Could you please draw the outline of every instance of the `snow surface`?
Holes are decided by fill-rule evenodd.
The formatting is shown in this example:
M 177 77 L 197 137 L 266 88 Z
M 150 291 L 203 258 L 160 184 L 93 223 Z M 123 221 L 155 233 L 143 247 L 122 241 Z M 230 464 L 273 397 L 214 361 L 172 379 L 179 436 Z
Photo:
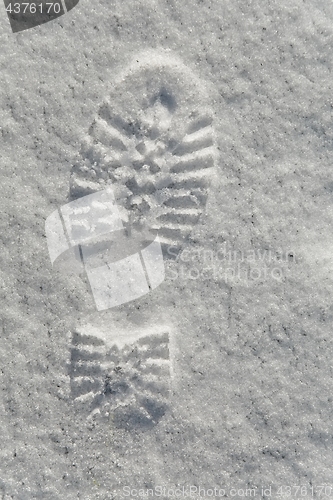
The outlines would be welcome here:
M 279 486 L 306 486 L 304 498 L 312 498 L 311 488 L 332 484 L 333 437 L 332 420 L 332 292 L 333 288 L 332 227 L 333 174 L 332 169 L 332 75 L 333 5 L 323 0 L 268 1 L 216 0 L 138 0 L 134 2 L 116 0 L 83 0 L 67 15 L 36 28 L 13 35 L 3 7 L 0 21 L 1 43 L 1 298 L 2 306 L 0 491 L 3 499 L 96 499 L 127 498 L 125 486 L 138 489 L 195 485 L 202 488 L 225 488 L 227 498 L 242 498 L 242 491 L 233 496 L 231 488 L 256 488 L 256 498 L 264 498 L 260 488 L 272 486 L 272 498 L 287 498 L 277 494 Z M 51 268 L 43 225 L 49 214 L 68 202 L 70 172 L 83 138 L 101 101 L 111 92 L 116 76 L 138 53 L 151 48 L 168 49 L 206 83 L 213 104 L 220 160 L 205 212 L 186 247 L 186 258 L 168 265 L 169 277 L 153 296 L 145 296 L 126 308 L 127 320 L 150 332 L 153 321 L 173 324 L 173 388 L 169 413 L 153 428 L 130 430 L 115 428 L 111 422 L 91 426 L 73 407 L 68 371 L 70 334 L 82 320 L 116 325 L 123 321 L 123 309 L 98 317 L 83 279 Z M 208 266 L 205 276 L 199 272 Z

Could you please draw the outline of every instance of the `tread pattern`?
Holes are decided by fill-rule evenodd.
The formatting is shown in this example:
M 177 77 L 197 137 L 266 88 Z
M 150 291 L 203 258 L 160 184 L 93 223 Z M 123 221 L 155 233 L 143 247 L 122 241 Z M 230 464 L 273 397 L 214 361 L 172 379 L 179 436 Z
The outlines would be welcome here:
M 91 418 L 95 415 L 104 418 L 112 418 L 113 424 L 117 427 L 130 429 L 135 427 L 148 428 L 157 424 L 167 411 L 170 388 L 170 372 L 169 333 L 164 333 L 142 337 L 130 344 L 120 348 L 116 345 L 109 347 L 101 340 L 91 336 L 75 333 L 72 337 L 70 369 L 71 388 L 72 396 L 78 409 L 86 409 Z
M 180 250 L 203 211 L 205 206 L 212 172 L 217 158 L 212 115 L 207 110 L 191 109 L 189 121 L 180 135 L 178 125 L 174 127 L 173 123 L 177 118 L 169 101 L 176 102 L 176 97 L 168 90 L 169 99 L 165 103 L 161 97 L 148 107 L 139 119 L 131 121 L 113 113 L 111 103 L 106 102 L 101 107 L 85 139 L 78 162 L 72 167 L 70 187 L 70 195 L 72 199 L 103 189 L 109 184 L 114 188 L 118 205 L 123 209 L 124 223 L 130 223 L 133 228 L 140 231 L 144 227 L 158 231 L 166 259 L 170 254 L 164 250 L 170 245 Z M 174 135 L 173 128 L 179 132 Z M 159 95 L 164 95 L 162 89 Z
M 133 60 L 132 65 L 115 81 L 110 95 L 100 107 L 83 141 L 81 151 L 71 171 L 69 197 L 73 200 L 112 186 L 123 223 L 136 232 L 150 230 L 154 235 L 157 230 L 165 259 L 176 258 L 205 208 L 209 188 L 218 156 L 212 110 L 202 84 L 182 62 L 166 51 L 149 51 Z M 72 338 L 70 372 L 72 395 L 76 405 L 88 413 L 90 419 L 111 418 L 115 426 L 130 429 L 135 427 L 146 428 L 156 425 L 167 411 L 170 391 L 170 370 L 169 333 L 144 334 L 137 340 L 120 347 L 115 344 L 110 346 L 96 337 L 74 333 Z

